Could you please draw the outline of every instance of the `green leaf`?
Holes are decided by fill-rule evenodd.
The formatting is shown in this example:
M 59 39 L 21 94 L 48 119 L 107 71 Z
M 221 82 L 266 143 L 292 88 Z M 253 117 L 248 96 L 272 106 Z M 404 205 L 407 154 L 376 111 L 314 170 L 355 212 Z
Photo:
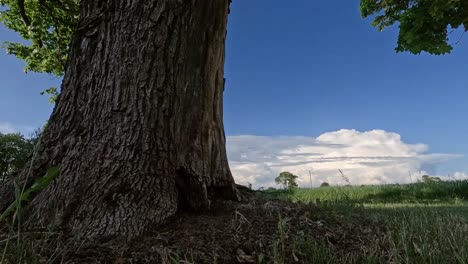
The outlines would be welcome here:
M 29 201 L 31 195 L 36 194 L 40 192 L 52 183 L 59 175 L 59 171 L 58 167 L 51 167 L 44 176 L 37 178 L 34 184 L 26 190 L 20 194 L 20 195 L 0 216 L 0 222 L 6 217 L 18 209 L 22 201 Z

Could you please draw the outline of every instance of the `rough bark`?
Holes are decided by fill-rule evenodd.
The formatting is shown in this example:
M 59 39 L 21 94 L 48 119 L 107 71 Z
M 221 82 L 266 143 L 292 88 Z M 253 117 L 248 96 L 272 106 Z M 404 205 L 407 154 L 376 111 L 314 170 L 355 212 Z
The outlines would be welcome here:
M 229 0 L 159 0 L 110 0 L 104 1 L 82 0 L 80 21 L 73 42 L 60 96 L 43 137 L 37 160 L 33 163 L 32 178 L 42 175 L 49 167 L 57 165 L 60 169 L 60 175 L 55 182 L 35 197 L 28 207 L 28 225 L 60 225 L 70 228 L 75 235 L 98 237 L 139 235 L 172 216 L 179 210 L 201 210 L 209 208 L 212 198 L 235 198 L 235 185 L 228 166 L 222 117 L 224 81 L 224 51 Z M 11 185 L 4 185 L 1 207 L 8 203 L 7 195 L 12 193 Z

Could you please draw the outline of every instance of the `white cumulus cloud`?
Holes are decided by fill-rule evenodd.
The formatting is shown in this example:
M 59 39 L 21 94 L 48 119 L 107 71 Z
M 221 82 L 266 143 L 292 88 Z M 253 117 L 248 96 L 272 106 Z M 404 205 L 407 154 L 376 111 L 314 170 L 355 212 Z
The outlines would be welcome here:
M 250 135 L 232 136 L 227 136 L 227 147 L 228 157 L 232 173 L 237 183 L 242 184 L 252 183 L 256 187 L 263 187 L 274 186 L 274 178 L 282 171 L 288 171 L 299 176 L 299 186 L 318 186 L 321 182 L 326 182 L 336 185 L 346 184 L 339 171 L 340 169 L 352 184 L 373 184 L 404 183 L 415 181 L 416 177 L 420 177 L 419 172 L 443 162 L 462 157 L 461 155 L 451 154 L 429 153 L 427 144 L 408 144 L 404 142 L 399 134 L 380 130 L 362 132 L 344 129 L 323 134 L 316 138 L 311 137 L 287 136 L 254 136 Z M 466 176 L 461 172 L 453 176 L 461 179 Z
M 0 122 L 0 133 L 6 134 L 10 133 L 14 133 L 18 131 L 9 123 L 4 122 Z
M 467 174 L 463 172 L 456 172 L 452 175 L 449 175 L 448 179 L 459 180 L 468 180 L 468 174 Z
M 7 122 L 1 122 L 0 120 L 0 133 L 6 134 L 13 133 L 20 133 L 27 137 L 31 136 L 31 135 L 37 128 L 38 127 L 19 125 L 15 125 L 11 123 Z

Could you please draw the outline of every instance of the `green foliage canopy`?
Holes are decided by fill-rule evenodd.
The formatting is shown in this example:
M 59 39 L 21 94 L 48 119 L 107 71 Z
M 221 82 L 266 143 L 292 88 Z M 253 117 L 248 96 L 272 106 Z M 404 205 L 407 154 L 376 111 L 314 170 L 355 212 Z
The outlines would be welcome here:
M 33 153 L 35 139 L 26 139 L 20 134 L 4 134 L 0 133 L 0 180 L 6 178 L 4 177 L 13 176 L 18 173 L 19 173 L 26 163 L 29 156 Z
M 4 45 L 8 53 L 13 55 L 26 62 L 25 72 L 40 72 L 52 74 L 56 76 L 63 76 L 64 68 L 66 63 L 72 36 L 76 27 L 79 16 L 79 0 L 0 0 L 0 22 L 10 29 L 18 33 L 26 42 L 22 43 L 16 42 L 5 42 Z
M 286 172 L 281 172 L 278 177 L 275 178 L 275 183 L 283 186 L 288 188 L 288 189 L 296 187 L 298 187 L 296 180 L 299 177 L 289 172 L 284 171 Z
M 399 22 L 399 33 L 396 50 L 398 52 L 408 51 L 414 54 L 418 54 L 423 51 L 437 55 L 450 53 L 453 48 L 453 44 L 449 44 L 448 36 L 450 31 L 459 27 L 463 27 L 465 33 L 468 29 L 468 1 L 464 0 L 361 0 L 360 9 L 363 17 L 375 15 L 372 25 L 376 27 L 380 30 Z

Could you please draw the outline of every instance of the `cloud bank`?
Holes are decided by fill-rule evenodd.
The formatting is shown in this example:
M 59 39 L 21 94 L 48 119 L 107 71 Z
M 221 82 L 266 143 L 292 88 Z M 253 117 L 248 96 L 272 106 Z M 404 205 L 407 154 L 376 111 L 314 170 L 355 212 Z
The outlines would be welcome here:
M 323 134 L 316 138 L 310 137 L 286 136 L 271 137 L 244 135 L 227 137 L 227 147 L 228 157 L 232 173 L 237 183 L 245 185 L 252 183 L 256 188 L 261 187 L 275 186 L 274 179 L 281 171 L 288 171 L 299 176 L 298 182 L 300 186 L 306 187 L 311 185 L 318 186 L 323 182 L 327 182 L 333 185 L 342 185 L 346 183 L 339 171 L 340 169 L 353 185 L 369 184 L 407 183 L 416 181 L 426 170 L 446 161 L 462 157 L 461 155 L 452 154 L 428 153 L 428 146 L 424 144 L 408 144 L 403 142 L 400 135 L 382 130 L 376 130 L 361 132 L 354 130 L 344 129 Z M 453 177 L 459 179 L 467 179 L 467 175 L 463 173 L 455 173 Z
M 0 133 L 6 134 L 11 133 L 16 133 L 17 131 L 10 123 L 2 122 L 0 122 Z
M 6 122 L 1 122 L 0 120 L 0 133 L 4 134 L 15 133 L 20 133 L 22 134 L 26 137 L 30 137 L 37 128 L 38 127 L 28 126 L 23 126 L 13 125 L 12 123 Z

